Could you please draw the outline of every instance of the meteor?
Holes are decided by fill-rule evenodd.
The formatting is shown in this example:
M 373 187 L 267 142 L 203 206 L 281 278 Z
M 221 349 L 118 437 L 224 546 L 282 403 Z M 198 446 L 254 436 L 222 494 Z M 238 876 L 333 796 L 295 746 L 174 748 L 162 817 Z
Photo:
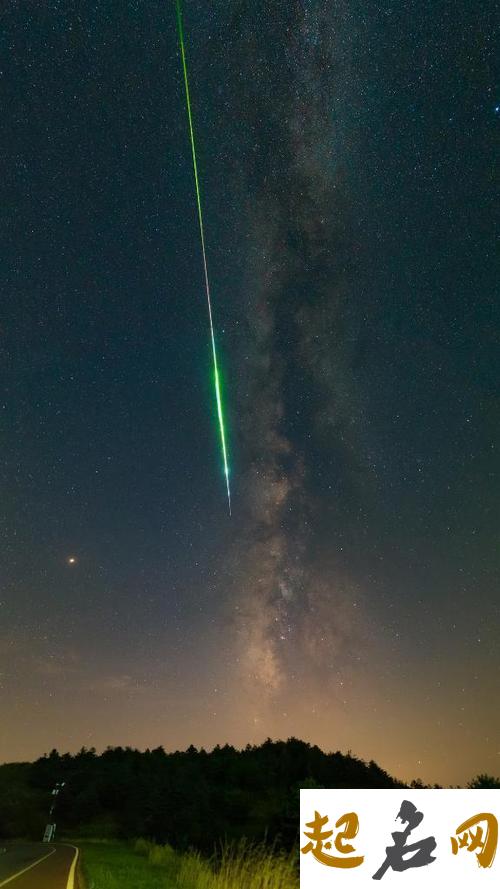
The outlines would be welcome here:
M 205 238 L 198 169 L 190 95 L 181 8 L 181 0 L 176 0 L 177 23 L 184 81 L 186 106 L 189 128 L 196 198 L 206 296 L 207 300 L 212 351 L 214 382 L 218 421 L 229 510 L 231 516 L 231 498 L 229 478 L 229 471 L 221 387 L 216 347 L 209 276 L 207 263 Z

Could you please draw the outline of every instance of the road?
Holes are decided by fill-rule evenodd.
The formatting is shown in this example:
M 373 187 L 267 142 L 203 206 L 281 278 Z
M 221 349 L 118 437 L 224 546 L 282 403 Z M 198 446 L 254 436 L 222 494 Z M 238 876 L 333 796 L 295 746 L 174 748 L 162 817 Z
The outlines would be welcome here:
M 5 844 L 6 851 L 0 854 L 0 887 L 9 887 L 9 889 L 78 889 L 76 870 L 77 851 L 75 847 L 57 844 L 27 843 Z

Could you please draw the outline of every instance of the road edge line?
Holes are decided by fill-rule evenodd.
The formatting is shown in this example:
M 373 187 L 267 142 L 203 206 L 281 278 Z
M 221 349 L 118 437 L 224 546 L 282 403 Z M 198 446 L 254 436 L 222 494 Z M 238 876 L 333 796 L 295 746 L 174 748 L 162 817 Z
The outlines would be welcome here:
M 71 864 L 67 882 L 66 889 L 74 889 L 75 877 L 76 867 L 79 855 L 79 848 L 70 844 L 64 844 L 67 846 L 75 850 L 75 854 Z
M 3 887 L 28 871 L 32 869 L 56 852 L 56 848 L 54 847 L 51 852 L 45 855 L 17 873 L 7 878 L 7 879 L 0 883 L 0 887 Z

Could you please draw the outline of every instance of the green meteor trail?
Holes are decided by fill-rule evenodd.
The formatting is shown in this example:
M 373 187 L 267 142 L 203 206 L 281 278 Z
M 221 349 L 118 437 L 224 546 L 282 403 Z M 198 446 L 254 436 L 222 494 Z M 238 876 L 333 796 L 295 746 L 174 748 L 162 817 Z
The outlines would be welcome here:
M 181 5 L 180 0 L 176 0 L 177 23 L 184 80 L 187 114 L 188 118 L 197 206 L 205 285 L 207 299 L 213 360 L 214 380 L 218 419 L 229 509 L 231 515 L 231 499 L 229 479 L 229 471 L 221 390 L 215 339 L 210 287 L 207 263 L 204 229 L 198 170 L 190 96 L 182 19 Z

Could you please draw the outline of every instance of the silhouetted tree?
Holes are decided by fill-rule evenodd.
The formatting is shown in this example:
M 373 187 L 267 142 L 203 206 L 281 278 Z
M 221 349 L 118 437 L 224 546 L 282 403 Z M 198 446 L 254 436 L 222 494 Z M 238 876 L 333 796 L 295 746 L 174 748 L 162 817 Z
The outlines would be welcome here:
M 467 787 L 475 789 L 500 789 L 500 779 L 496 778 L 484 773 L 483 773 L 476 776 L 472 781 L 468 783 Z
M 287 742 L 267 740 L 260 746 L 247 745 L 242 751 L 228 745 L 216 747 L 210 752 L 190 746 L 187 750 L 168 753 L 161 747 L 143 752 L 127 747 L 108 748 L 99 756 L 94 749 L 82 748 L 76 755 L 60 754 L 55 750 L 33 763 L 0 766 L 0 835 L 40 837 L 50 802 L 50 793 L 56 782 L 65 781 L 67 785 L 57 799 L 56 821 L 64 834 L 127 838 L 142 836 L 183 849 L 191 847 L 210 853 L 221 840 L 238 840 L 244 837 L 255 841 L 268 840 L 288 849 L 297 842 L 300 787 L 355 788 L 390 788 L 405 787 L 372 761 L 367 763 L 349 753 L 325 753 L 316 746 L 291 738 Z M 469 787 L 500 787 L 500 780 L 480 774 Z M 410 785 L 420 789 L 424 784 L 418 779 Z

